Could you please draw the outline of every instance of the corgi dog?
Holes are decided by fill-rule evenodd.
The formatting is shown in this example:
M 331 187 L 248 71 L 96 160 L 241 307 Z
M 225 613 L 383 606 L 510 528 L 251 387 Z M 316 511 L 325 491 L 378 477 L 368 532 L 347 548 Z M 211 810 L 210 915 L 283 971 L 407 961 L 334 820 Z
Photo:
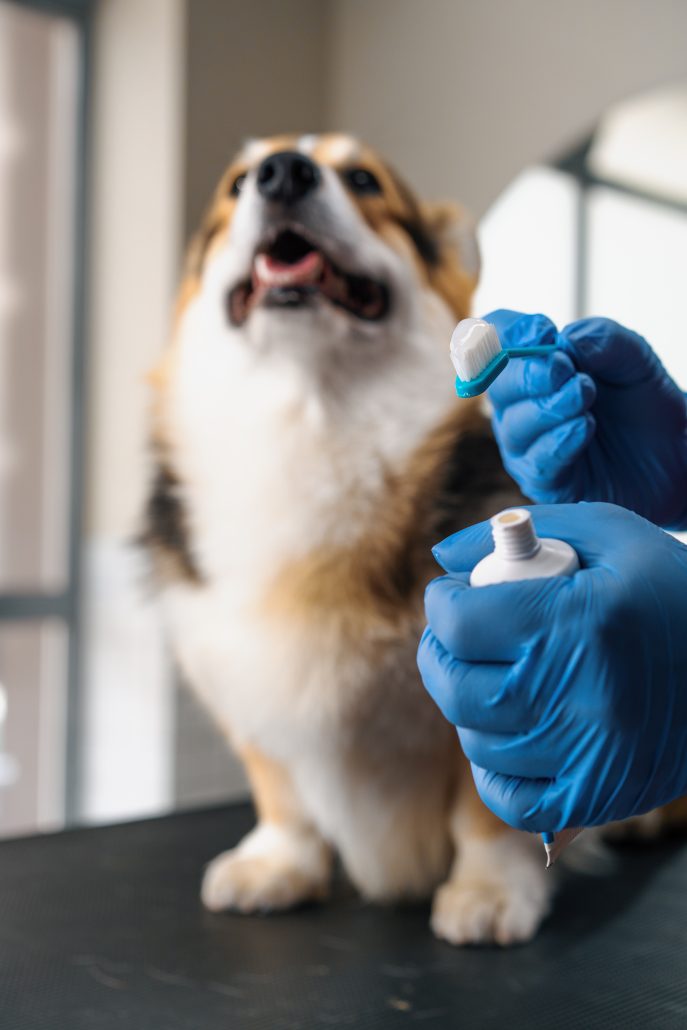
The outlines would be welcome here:
M 480 265 L 470 222 L 459 208 L 422 202 L 373 150 L 345 134 L 251 140 L 226 170 L 188 255 L 169 344 L 153 374 L 152 436 L 155 465 L 145 531 L 176 657 L 186 678 L 246 765 L 258 823 L 238 846 L 217 856 L 205 871 L 200 895 L 208 909 L 250 912 L 284 909 L 328 894 L 335 855 L 360 894 L 376 903 L 433 896 L 431 925 L 436 935 L 454 944 L 525 941 L 533 936 L 549 907 L 552 882 L 539 838 L 507 828 L 480 803 L 453 727 L 447 724 L 422 686 L 414 658 L 423 626 L 424 587 L 439 571 L 430 552 L 433 542 L 523 499 L 504 472 L 480 401 L 456 398 L 447 345 L 455 322 L 468 315 Z

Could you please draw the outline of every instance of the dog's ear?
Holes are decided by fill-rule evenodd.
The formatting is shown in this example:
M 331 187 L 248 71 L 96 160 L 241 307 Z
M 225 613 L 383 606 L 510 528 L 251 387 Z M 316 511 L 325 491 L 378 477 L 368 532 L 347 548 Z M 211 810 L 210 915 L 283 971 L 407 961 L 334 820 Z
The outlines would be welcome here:
M 461 266 L 466 275 L 476 283 L 479 277 L 481 263 L 474 219 L 462 206 L 452 202 L 438 202 L 423 204 L 423 215 L 432 232 L 441 244 L 453 248 L 458 254 Z

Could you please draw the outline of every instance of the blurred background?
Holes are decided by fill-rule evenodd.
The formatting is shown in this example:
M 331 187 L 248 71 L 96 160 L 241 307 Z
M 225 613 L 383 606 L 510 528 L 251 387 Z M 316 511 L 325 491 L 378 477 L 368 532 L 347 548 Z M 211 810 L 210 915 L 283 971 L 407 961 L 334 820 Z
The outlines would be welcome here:
M 176 680 L 135 540 L 147 478 L 145 374 L 163 345 L 184 246 L 225 164 L 245 137 L 287 131 L 349 130 L 382 151 L 423 197 L 458 199 L 478 217 L 484 270 L 474 312 L 502 306 L 544 311 L 562 323 L 587 312 L 615 316 L 647 336 L 679 382 L 687 387 L 687 339 L 681 314 L 687 246 L 687 5 L 681 0 L 352 0 L 44 0 L 37 2 L 0 1 L 0 836 L 81 823 L 130 818 L 243 794 L 242 776 L 209 721 Z

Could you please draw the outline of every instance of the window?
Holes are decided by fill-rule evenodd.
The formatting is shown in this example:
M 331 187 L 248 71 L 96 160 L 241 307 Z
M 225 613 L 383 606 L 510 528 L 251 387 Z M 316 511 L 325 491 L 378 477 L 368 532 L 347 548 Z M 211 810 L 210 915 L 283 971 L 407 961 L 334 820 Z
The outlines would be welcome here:
M 488 213 L 480 230 L 485 272 L 476 301 L 477 312 L 505 306 L 528 311 L 545 311 L 560 324 L 588 314 L 604 315 L 624 323 L 646 336 L 676 381 L 687 391 L 687 347 L 681 314 L 685 257 L 687 253 L 687 86 L 674 86 L 626 101 L 609 110 L 590 137 L 558 161 L 524 171 Z
M 69 808 L 77 771 L 77 729 L 81 483 L 81 455 L 84 355 L 80 298 L 83 288 L 84 80 L 88 9 L 87 3 L 12 3 L 1 0 L 0 17 L 0 835 L 62 824 Z

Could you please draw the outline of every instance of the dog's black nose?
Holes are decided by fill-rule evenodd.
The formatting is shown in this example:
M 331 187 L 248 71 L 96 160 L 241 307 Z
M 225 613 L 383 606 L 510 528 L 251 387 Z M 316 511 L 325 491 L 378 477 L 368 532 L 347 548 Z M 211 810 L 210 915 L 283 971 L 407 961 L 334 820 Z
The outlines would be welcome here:
M 318 168 L 306 155 L 293 151 L 282 151 L 273 154 L 263 160 L 257 171 L 257 184 L 260 194 L 268 200 L 289 204 L 293 203 L 301 199 L 316 187 L 321 176 Z

